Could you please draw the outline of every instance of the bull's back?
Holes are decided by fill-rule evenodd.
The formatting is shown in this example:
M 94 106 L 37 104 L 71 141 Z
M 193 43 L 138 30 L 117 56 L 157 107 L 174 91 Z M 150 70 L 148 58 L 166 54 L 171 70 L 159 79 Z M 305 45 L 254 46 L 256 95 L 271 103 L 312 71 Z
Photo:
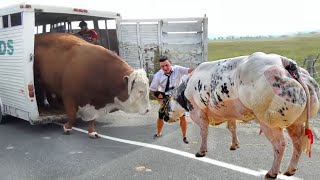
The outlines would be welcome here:
M 90 94 L 97 97 L 97 93 L 109 94 L 111 96 L 122 89 L 126 89 L 123 77 L 128 75 L 133 72 L 133 68 L 131 67 L 118 56 L 114 53 L 100 46 L 90 44 L 72 35 L 61 33 L 49 33 L 36 37 L 35 48 L 35 66 L 37 70 L 39 70 L 41 79 L 50 91 L 60 96 L 66 93 L 75 97 L 84 97 L 84 89 L 89 89 L 90 92 L 86 91 L 86 94 Z M 117 90 L 109 92 L 113 88 L 109 88 L 112 87 Z
M 61 33 L 48 33 L 35 36 L 35 70 L 41 80 L 47 88 L 57 95 L 61 95 L 61 85 L 62 77 L 63 73 L 68 66 L 68 65 L 75 55 L 73 52 L 73 48 L 82 44 L 82 40 L 76 38 L 72 35 Z
M 105 104 L 114 102 L 114 97 L 118 97 L 121 101 L 125 101 L 128 97 L 128 86 L 127 82 L 124 77 L 129 75 L 133 72 L 133 68 L 126 63 L 117 59 L 118 57 L 115 55 L 110 54 L 106 54 L 102 52 L 98 49 L 94 49 L 90 50 L 86 49 L 87 53 L 78 53 L 77 57 L 72 62 L 70 68 L 68 68 L 64 74 L 62 83 L 64 96 L 74 96 L 76 104 L 78 104 L 82 106 L 88 103 L 89 101 L 98 107 L 103 107 Z M 78 48 L 74 51 L 79 51 L 83 52 L 83 48 Z M 77 77 L 73 76 L 77 75 Z
M 249 56 L 214 62 L 208 62 L 197 68 L 190 79 L 190 85 L 186 92 L 186 97 L 194 100 L 201 109 L 209 108 L 211 113 L 217 117 L 229 119 L 236 118 L 244 120 L 252 119 L 256 117 L 271 126 L 276 126 L 285 127 L 291 124 L 304 114 L 306 103 L 306 94 L 299 82 L 292 78 L 282 65 L 280 56 L 276 55 L 267 55 L 263 53 L 255 53 Z M 312 109 L 313 115 L 318 108 L 318 97 L 313 95 Z M 310 94 L 316 94 L 317 90 Z M 309 82 L 309 80 L 304 79 L 305 82 Z M 311 84 L 308 86 L 315 86 Z
M 211 62 L 206 62 L 199 65 L 194 71 L 191 76 L 186 90 L 185 95 L 188 99 L 193 98 L 197 102 L 199 107 L 204 108 L 209 105 L 212 107 L 220 108 L 222 102 L 224 101 L 238 99 L 238 95 L 235 89 L 236 79 L 236 72 L 239 65 L 245 60 L 246 56 L 237 57 L 237 58 L 229 59 L 225 59 L 217 61 Z

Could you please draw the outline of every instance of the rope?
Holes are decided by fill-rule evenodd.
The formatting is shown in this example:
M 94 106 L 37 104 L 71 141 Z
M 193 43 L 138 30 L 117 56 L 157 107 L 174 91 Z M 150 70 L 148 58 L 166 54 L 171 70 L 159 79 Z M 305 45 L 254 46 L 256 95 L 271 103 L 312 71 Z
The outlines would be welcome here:
M 167 107 L 169 103 L 169 99 L 165 98 L 163 99 L 166 99 L 162 105 L 161 106 L 159 110 L 160 113 L 164 113 L 166 108 Z M 171 98 L 171 95 L 168 95 L 168 98 Z

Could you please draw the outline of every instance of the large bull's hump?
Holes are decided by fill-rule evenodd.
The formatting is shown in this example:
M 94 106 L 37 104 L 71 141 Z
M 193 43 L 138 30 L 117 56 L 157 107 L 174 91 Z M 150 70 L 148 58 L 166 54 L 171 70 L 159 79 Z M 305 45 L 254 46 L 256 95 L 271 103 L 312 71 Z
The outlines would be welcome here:
M 237 99 L 237 94 L 235 90 L 235 82 L 239 79 L 234 75 L 237 70 L 238 65 L 242 63 L 245 58 L 246 57 L 240 57 L 236 58 L 228 59 L 221 61 L 217 62 L 216 67 L 217 65 L 217 70 L 211 73 L 210 89 L 211 99 L 210 98 L 211 103 L 210 103 L 214 108 L 218 109 L 222 107 L 225 107 L 225 101 L 228 101 L 233 99 Z
M 54 33 L 50 32 L 52 33 L 47 33 L 39 34 L 35 35 L 35 43 L 43 46 L 54 47 L 61 47 L 61 48 L 65 47 L 69 47 L 74 45 L 85 44 L 90 44 L 90 43 L 74 35 L 65 33 Z
M 224 106 L 224 101 L 237 98 L 237 94 L 235 92 L 234 88 L 236 83 L 234 82 L 237 80 L 234 75 L 236 71 L 238 66 L 246 57 L 245 56 L 241 57 L 233 58 L 229 59 L 225 59 L 213 62 L 207 62 L 200 65 L 194 72 L 190 81 L 193 89 L 196 93 L 195 101 L 199 103 L 202 107 L 206 106 L 210 106 L 218 109 Z

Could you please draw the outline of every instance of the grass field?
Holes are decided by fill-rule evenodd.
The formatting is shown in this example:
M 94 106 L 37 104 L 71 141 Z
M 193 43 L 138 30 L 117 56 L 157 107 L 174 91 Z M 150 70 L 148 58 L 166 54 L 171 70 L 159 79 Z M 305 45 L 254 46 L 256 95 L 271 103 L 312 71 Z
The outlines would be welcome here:
M 237 40 L 210 40 L 208 44 L 208 60 L 212 61 L 225 58 L 234 57 L 244 55 L 248 55 L 254 52 L 260 51 L 262 52 L 279 54 L 288 58 L 296 60 L 301 67 L 303 62 L 306 57 L 311 55 L 316 57 L 320 52 L 320 35 L 309 35 L 307 36 L 302 36 L 282 38 L 266 39 L 253 39 L 245 40 L 241 39 Z

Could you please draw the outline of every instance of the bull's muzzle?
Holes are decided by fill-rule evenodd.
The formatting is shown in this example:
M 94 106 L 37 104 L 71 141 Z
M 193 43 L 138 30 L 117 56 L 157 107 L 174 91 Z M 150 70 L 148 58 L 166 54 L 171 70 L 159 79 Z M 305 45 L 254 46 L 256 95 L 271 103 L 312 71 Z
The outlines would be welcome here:
M 146 109 L 145 110 L 141 112 L 140 110 L 139 113 L 139 114 L 144 115 L 146 114 L 151 110 L 148 108 Z

